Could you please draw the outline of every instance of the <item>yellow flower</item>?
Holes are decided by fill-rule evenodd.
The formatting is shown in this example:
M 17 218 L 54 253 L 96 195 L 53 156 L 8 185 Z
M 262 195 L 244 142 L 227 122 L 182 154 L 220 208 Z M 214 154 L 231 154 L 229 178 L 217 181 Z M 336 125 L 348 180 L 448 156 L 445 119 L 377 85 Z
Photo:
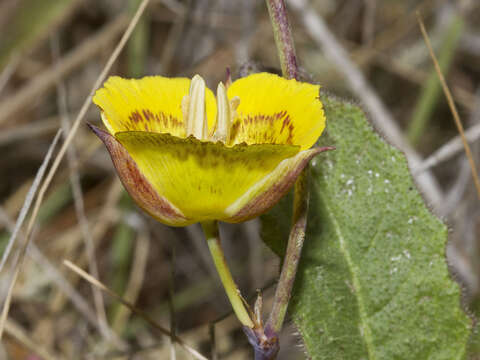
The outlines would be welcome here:
M 103 122 L 109 132 L 90 126 L 106 145 L 121 180 L 133 199 L 148 213 L 161 222 L 169 225 L 180 226 L 212 220 L 239 222 L 253 218 L 268 210 L 286 193 L 311 158 L 327 148 L 311 148 L 325 128 L 325 118 L 319 97 L 319 86 L 286 79 L 267 73 L 259 73 L 237 80 L 226 89 L 222 82 L 218 85 L 216 97 L 206 86 L 202 78 L 197 75 L 192 79 L 182 78 L 147 77 L 137 80 L 112 77 L 96 93 L 92 101 L 100 107 Z

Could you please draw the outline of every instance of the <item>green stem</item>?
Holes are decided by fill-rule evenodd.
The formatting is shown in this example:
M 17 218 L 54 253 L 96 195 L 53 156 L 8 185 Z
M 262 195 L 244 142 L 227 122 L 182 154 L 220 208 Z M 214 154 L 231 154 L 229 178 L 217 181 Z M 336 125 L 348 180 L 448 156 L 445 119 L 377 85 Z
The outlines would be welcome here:
M 248 313 L 229 269 L 221 246 L 218 228 L 218 223 L 215 221 L 209 221 L 201 224 L 206 237 L 208 246 L 216 268 L 236 316 L 243 325 L 250 328 L 255 326 Z

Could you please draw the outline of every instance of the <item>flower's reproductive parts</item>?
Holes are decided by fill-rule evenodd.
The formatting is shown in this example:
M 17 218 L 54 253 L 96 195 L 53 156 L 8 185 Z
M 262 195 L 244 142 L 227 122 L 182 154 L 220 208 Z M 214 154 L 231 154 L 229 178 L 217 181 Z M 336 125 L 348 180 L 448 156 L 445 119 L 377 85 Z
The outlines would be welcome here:
M 319 96 L 319 86 L 292 80 L 287 80 L 272 74 L 260 73 L 237 80 L 227 87 L 222 83 L 218 84 L 216 96 L 207 88 L 203 79 L 196 74 L 192 80 L 185 78 L 146 77 L 138 80 L 112 77 L 96 93 L 93 100 L 100 108 L 103 122 L 108 132 L 92 127 L 105 144 L 124 186 L 140 207 L 162 223 L 177 226 L 212 220 L 239 222 L 253 218 L 268 210 L 285 194 L 311 158 L 327 148 L 312 147 L 325 128 L 325 118 Z

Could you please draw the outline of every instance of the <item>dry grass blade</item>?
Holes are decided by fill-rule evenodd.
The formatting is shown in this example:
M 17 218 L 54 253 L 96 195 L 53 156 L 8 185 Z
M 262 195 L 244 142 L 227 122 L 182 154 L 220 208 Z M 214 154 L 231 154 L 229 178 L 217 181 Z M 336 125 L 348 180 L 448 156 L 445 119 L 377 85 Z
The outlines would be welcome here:
M 433 62 L 444 92 L 447 99 L 448 104 L 453 115 L 456 125 L 461 137 L 462 142 L 464 146 L 465 152 L 469 162 L 471 168 L 472 174 L 479 199 L 480 199 L 480 182 L 471 150 L 464 132 L 463 126 L 462 124 L 457 110 L 450 91 L 442 72 L 440 66 L 438 62 L 425 27 L 422 19 L 420 13 L 417 13 L 417 19 L 419 23 L 421 31 Z
M 143 0 L 124 34 L 108 60 L 103 70 L 96 81 L 80 110 L 65 141 L 53 163 L 49 172 L 39 191 L 26 232 L 26 240 L 20 254 L 20 259 L 15 269 L 9 285 L 9 293 L 2 309 L 2 316 L 0 320 L 0 340 L 3 333 L 4 323 L 7 317 L 9 309 L 11 296 L 11 292 L 16 281 L 21 263 L 29 243 L 34 224 L 44 196 L 65 154 L 68 147 L 72 141 L 78 129 L 81 122 L 86 114 L 95 91 L 105 79 L 112 66 L 131 35 L 140 17 L 148 4 L 150 0 Z
M 21 227 L 31 205 L 34 198 L 36 192 L 42 180 L 55 148 L 57 144 L 61 134 L 61 130 L 58 130 L 56 135 L 53 140 L 41 165 L 28 192 L 14 228 L 11 235 L 2 257 L 0 264 L 0 271 L 2 270 L 10 253 L 14 243 L 17 237 Z
M 67 159 L 70 171 L 69 178 L 74 200 L 75 211 L 84 242 L 90 271 L 95 277 L 99 277 L 97 263 L 95 257 L 95 252 L 90 227 L 85 212 L 84 197 L 78 170 L 75 165 L 78 161 L 77 151 L 74 142 L 67 150 Z M 56 80 L 57 100 L 57 105 L 60 116 L 61 127 L 65 134 L 69 133 L 71 120 L 69 114 L 67 102 L 67 90 L 65 84 L 60 77 Z M 94 302 L 97 315 L 102 333 L 116 344 L 119 348 L 125 348 L 125 345 L 115 341 L 115 337 L 109 335 L 113 333 L 109 328 L 102 295 L 97 288 L 92 287 Z M 51 50 L 52 56 L 57 64 L 59 63 L 60 53 L 60 47 L 58 35 L 51 36 Z
M 68 260 L 64 260 L 63 264 L 76 273 L 87 281 L 99 288 L 106 293 L 114 298 L 133 312 L 140 316 L 150 325 L 156 329 L 163 334 L 170 337 L 172 342 L 174 342 L 180 346 L 188 352 L 197 359 L 204 360 L 209 360 L 202 355 L 197 351 L 189 346 L 181 339 L 177 336 L 173 334 L 167 329 L 163 327 L 156 322 L 146 313 L 132 304 L 125 300 L 123 298 L 107 287 L 102 283 L 84 271 Z
M 23 329 L 16 323 L 10 320 L 6 322 L 6 332 L 15 339 L 35 354 L 39 355 L 42 359 L 47 360 L 56 360 L 63 359 L 63 357 L 56 356 L 52 354 L 41 344 L 33 341 Z M 33 356 L 30 358 L 34 358 Z
M 39 96 L 43 96 L 54 88 L 57 79 L 68 75 L 94 56 L 105 49 L 105 47 L 118 37 L 121 32 L 125 29 L 128 19 L 124 15 L 120 15 L 98 33 L 93 36 L 62 58 L 59 64 L 50 67 L 36 76 L 23 87 L 10 96 L 0 101 L 0 126 L 12 118 L 14 114 L 31 106 L 32 100 Z
M 37 247 L 33 242 L 28 249 L 28 254 L 36 264 L 38 264 L 48 275 L 48 276 L 61 290 L 71 301 L 78 311 L 95 327 L 100 331 L 101 331 L 100 325 L 94 312 L 90 308 L 88 303 L 66 279 Z M 12 233 L 14 230 L 15 225 L 3 208 L 0 207 L 0 222 Z M 6 325 L 6 330 L 8 333 L 8 319 Z M 20 231 L 18 236 L 25 237 Z
M 1 73 L 0 76 L 0 94 L 6 85 L 18 66 L 20 57 L 17 54 L 13 56 L 12 57 L 10 61 L 5 67 Z

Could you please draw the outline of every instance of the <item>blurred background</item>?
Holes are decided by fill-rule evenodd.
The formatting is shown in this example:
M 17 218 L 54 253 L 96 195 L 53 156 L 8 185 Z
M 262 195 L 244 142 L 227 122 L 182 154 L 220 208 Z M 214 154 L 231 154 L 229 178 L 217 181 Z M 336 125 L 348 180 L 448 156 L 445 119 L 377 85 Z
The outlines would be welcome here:
M 104 146 L 82 123 L 45 197 L 11 298 L 11 307 L 0 349 L 0 359 L 188 359 L 192 357 L 179 347 L 173 348 L 165 337 L 110 296 L 101 293 L 61 264 L 65 258 L 81 267 L 167 328 L 173 327 L 181 338 L 211 359 L 249 359 L 251 350 L 235 316 L 227 316 L 230 309 L 198 225 L 175 229 L 160 225 L 139 211 L 122 189 Z M 479 200 L 456 128 L 418 25 L 416 11 L 420 12 L 449 85 L 477 161 L 480 153 L 476 140 L 480 137 L 480 5 L 479 1 L 415 0 L 288 0 L 289 13 L 302 75 L 305 80 L 322 84 L 323 91 L 363 107 L 375 128 L 408 155 L 413 175 L 429 207 L 450 226 L 450 243 L 446 250 L 453 274 L 464 287 L 464 304 L 475 310 L 480 291 Z M 0 248 L 0 300 L 4 302 L 14 265 L 18 260 L 25 240 L 25 225 L 12 242 L 8 242 L 28 192 L 59 127 L 67 133 L 103 67 L 126 28 L 140 0 L 0 0 Z M 148 75 L 181 76 L 203 75 L 212 89 L 225 77 L 228 67 L 235 78 L 253 71 L 279 72 L 279 64 L 265 2 L 252 0 L 152 0 L 110 74 L 132 77 Z M 259 221 L 222 226 L 226 254 L 242 293 L 250 298 L 262 287 L 266 310 L 271 302 L 279 261 L 261 242 Z M 306 359 L 295 326 L 288 322 L 281 337 L 282 351 L 278 359 Z M 99 125 L 100 119 L 97 108 L 91 105 L 84 120 Z M 215 324 L 215 352 L 212 356 L 211 324 Z

